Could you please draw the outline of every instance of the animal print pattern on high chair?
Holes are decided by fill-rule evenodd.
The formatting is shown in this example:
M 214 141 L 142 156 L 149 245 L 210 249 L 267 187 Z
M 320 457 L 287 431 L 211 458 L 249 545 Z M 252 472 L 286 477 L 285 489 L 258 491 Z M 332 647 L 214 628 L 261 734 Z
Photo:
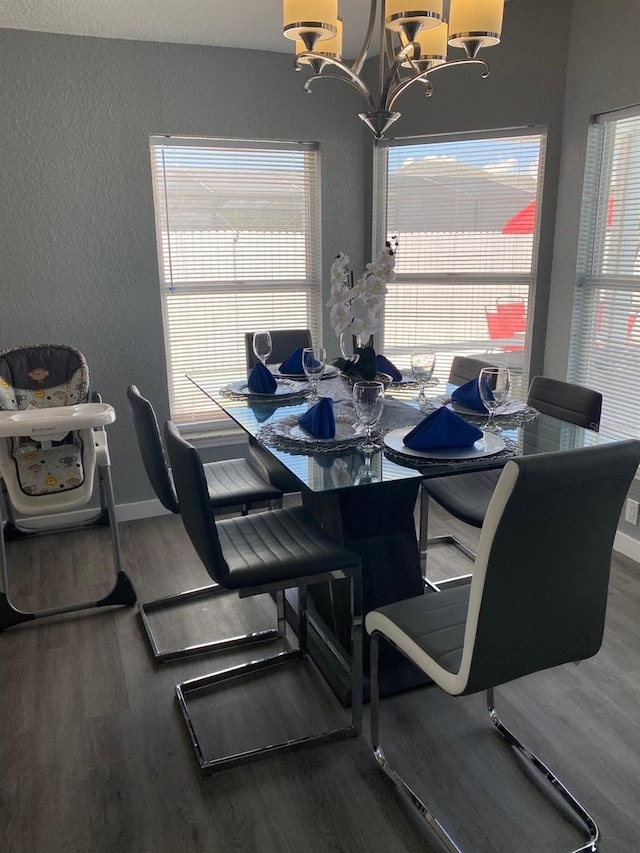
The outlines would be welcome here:
M 82 372 L 79 368 L 72 375 L 68 381 L 57 386 L 25 389 L 12 386 L 0 375 L 0 410 L 23 410 L 31 408 L 46 408 L 73 405 L 80 402 L 86 402 L 86 384 L 82 376 Z
M 83 442 L 77 432 L 69 435 L 73 443 L 57 443 L 48 448 L 27 438 L 15 439 L 12 456 L 15 461 L 19 484 L 25 494 L 33 496 L 57 493 L 82 486 L 84 479 L 84 471 L 82 458 Z

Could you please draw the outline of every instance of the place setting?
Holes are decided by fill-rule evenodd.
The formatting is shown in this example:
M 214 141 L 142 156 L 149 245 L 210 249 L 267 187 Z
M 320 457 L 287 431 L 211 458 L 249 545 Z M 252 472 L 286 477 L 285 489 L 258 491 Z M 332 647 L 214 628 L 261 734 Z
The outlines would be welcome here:
M 373 430 L 380 420 L 384 406 L 384 387 L 382 383 L 371 381 L 363 381 L 354 383 L 351 400 L 334 401 L 333 397 L 320 397 L 313 403 L 313 392 L 308 398 L 313 404 L 303 414 L 293 414 L 280 419 L 276 424 L 267 424 L 262 427 L 258 436 L 265 443 L 293 452 L 308 454 L 313 453 L 337 453 L 359 449 L 365 456 L 381 449 Z
M 517 452 L 517 445 L 508 437 L 500 434 L 503 430 L 495 423 L 495 410 L 508 393 L 508 377 L 500 376 L 484 377 L 472 381 L 478 390 L 483 381 L 482 401 L 486 400 L 489 404 L 483 417 L 483 429 L 471 422 L 446 405 L 439 406 L 414 427 L 391 430 L 384 437 L 385 452 L 392 460 L 404 465 L 419 468 L 424 465 L 443 463 L 452 464 L 463 464 L 490 457 L 511 456 Z
M 483 427 L 485 431 L 499 433 L 504 429 L 509 429 L 535 419 L 539 414 L 537 409 L 519 400 L 509 399 L 510 375 L 508 368 L 486 367 L 481 370 L 478 379 L 473 379 L 455 389 L 450 396 L 437 397 L 433 402 L 439 406 L 444 406 L 470 422 Z
M 272 370 L 266 365 L 273 349 L 270 331 L 256 331 L 253 336 L 253 351 L 257 359 L 255 366 L 249 371 L 247 379 L 230 382 L 219 391 L 223 396 L 233 399 L 246 399 L 250 401 L 262 401 L 279 405 L 298 401 L 316 393 L 317 381 L 324 372 L 326 357 L 322 348 L 312 351 L 305 361 L 304 350 L 295 350 L 280 367 L 278 371 Z M 281 372 L 281 368 L 288 363 L 299 370 L 291 373 L 296 379 Z

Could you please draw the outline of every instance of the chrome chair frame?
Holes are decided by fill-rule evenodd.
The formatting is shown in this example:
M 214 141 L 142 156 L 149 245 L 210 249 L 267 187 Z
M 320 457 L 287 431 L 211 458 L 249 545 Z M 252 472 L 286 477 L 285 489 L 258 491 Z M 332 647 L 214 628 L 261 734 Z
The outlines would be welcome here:
M 362 729 L 362 590 L 361 573 L 359 568 L 348 572 L 338 571 L 291 579 L 284 588 L 298 588 L 298 607 L 297 648 L 251 661 L 177 684 L 175 688 L 177 701 L 184 718 L 201 773 L 205 776 L 229 767 L 248 763 L 274 753 L 290 751 L 298 747 L 315 745 L 359 735 Z M 351 721 L 349 725 L 318 734 L 308 735 L 216 757 L 205 754 L 189 709 L 188 697 L 194 693 L 265 670 L 308 658 L 307 635 L 308 620 L 307 607 L 307 586 L 342 578 L 349 578 L 351 590 L 351 634 L 352 648 L 351 671 Z M 264 593 L 283 593 L 282 584 L 270 584 L 237 591 L 241 598 Z
M 444 826 L 433 813 L 430 808 L 414 791 L 398 772 L 388 762 L 380 742 L 380 725 L 378 673 L 379 639 L 382 635 L 375 631 L 370 637 L 370 719 L 372 748 L 375 759 L 381 769 L 427 823 L 450 853 L 463 853 Z M 588 837 L 583 845 L 574 849 L 571 853 L 596 853 L 600 834 L 599 829 L 593 818 L 553 771 L 502 722 L 495 709 L 494 700 L 494 688 L 489 688 L 486 692 L 486 699 L 489 718 L 505 741 L 515 749 L 518 753 L 539 776 L 553 787 L 582 825 Z M 402 653 L 401 649 L 385 637 L 388 643 Z

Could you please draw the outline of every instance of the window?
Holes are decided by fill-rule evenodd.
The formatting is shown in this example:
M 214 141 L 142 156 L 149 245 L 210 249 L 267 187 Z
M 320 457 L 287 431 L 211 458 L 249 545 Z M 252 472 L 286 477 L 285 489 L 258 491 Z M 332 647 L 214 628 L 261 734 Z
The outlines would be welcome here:
M 619 437 L 640 438 L 640 396 L 637 391 L 640 372 L 640 193 L 640 106 L 632 110 L 597 117 L 590 130 L 584 186 L 575 298 L 568 373 L 570 380 L 595 388 L 603 394 L 601 430 Z
M 200 424 L 225 417 L 184 375 L 205 368 L 214 374 L 220 385 L 246 375 L 244 333 L 258 328 L 309 328 L 316 339 L 319 295 L 319 207 L 317 151 L 315 145 L 152 137 L 150 145 L 171 416 L 179 424 Z
M 396 234 L 399 242 L 395 278 L 385 302 L 382 349 L 389 358 L 408 365 L 411 350 L 418 345 L 432 344 L 437 352 L 436 376 L 446 381 L 454 354 L 475 355 L 511 368 L 516 394 L 526 389 L 527 308 L 536 275 L 537 239 L 545 136 L 539 129 L 428 138 L 420 140 L 382 142 L 378 150 L 377 185 L 385 189 L 379 194 L 379 234 Z

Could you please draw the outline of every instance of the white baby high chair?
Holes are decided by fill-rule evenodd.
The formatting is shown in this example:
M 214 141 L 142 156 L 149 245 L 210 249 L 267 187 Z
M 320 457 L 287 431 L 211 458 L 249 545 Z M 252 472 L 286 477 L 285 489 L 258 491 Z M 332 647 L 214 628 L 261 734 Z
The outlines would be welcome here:
M 135 589 L 121 567 L 119 540 L 105 426 L 115 421 L 115 411 L 95 393 L 89 403 L 89 380 L 87 364 L 82 354 L 69 345 L 35 345 L 0 351 L 0 474 L 6 517 L 0 544 L 0 631 L 26 621 L 66 612 L 110 605 L 133 605 L 136 601 Z M 32 612 L 23 612 L 10 603 L 5 542 L 27 536 L 96 525 L 109 525 L 116 578 L 114 588 L 103 599 Z M 89 518 L 71 525 L 29 525 L 29 518 L 70 512 L 86 506 L 91 500 L 97 470 L 101 508 Z

